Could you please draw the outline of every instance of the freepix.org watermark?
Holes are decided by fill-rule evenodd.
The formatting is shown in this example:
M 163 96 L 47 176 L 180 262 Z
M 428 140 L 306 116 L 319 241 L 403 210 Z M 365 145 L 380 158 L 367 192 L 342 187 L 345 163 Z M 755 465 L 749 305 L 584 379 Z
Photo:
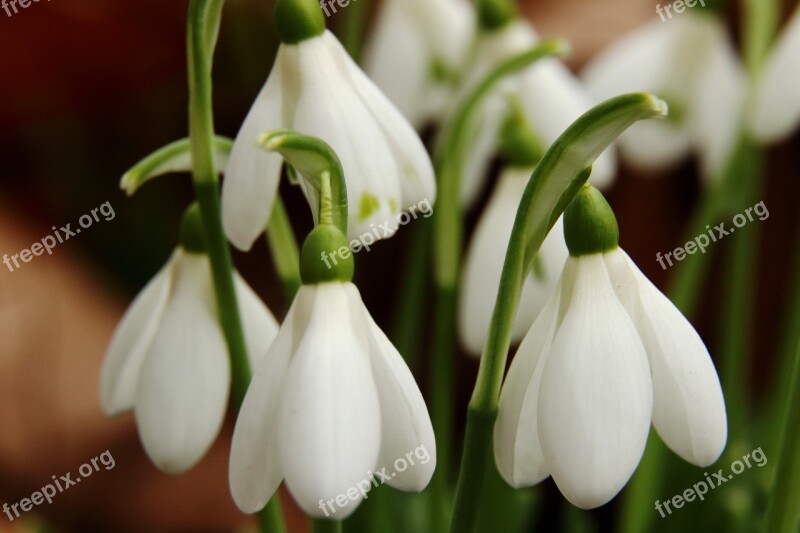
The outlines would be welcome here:
M 676 495 L 670 499 L 663 501 L 655 500 L 655 510 L 659 512 L 662 518 L 672 514 L 673 510 L 681 509 L 685 503 L 693 502 L 696 498 L 702 502 L 708 491 L 717 488 L 753 466 L 762 467 L 767 464 L 767 457 L 760 447 L 742 456 L 742 460 L 736 460 L 729 466 L 732 473 L 726 476 L 721 468 L 709 476 L 708 472 L 704 472 L 705 479 L 694 484 L 691 488 L 687 488 L 682 494 Z
M 41 0 L 3 0 L 0 2 L 0 6 L 4 10 L 8 17 L 11 17 L 19 12 L 18 5 L 20 9 L 25 9 L 29 7 L 34 3 L 37 3 Z M 47 0 L 48 2 L 51 0 Z
M 735 232 L 737 229 L 742 227 L 754 220 L 753 213 L 757 216 L 761 222 L 769 218 L 769 212 L 762 200 L 755 205 L 746 209 L 744 213 L 740 213 L 734 216 L 732 221 L 734 227 L 726 228 L 725 221 L 711 228 L 710 224 L 705 227 L 709 232 L 697 236 L 694 240 L 688 242 L 682 247 L 678 247 L 674 250 L 662 255 L 660 251 L 656 255 L 656 259 L 664 271 L 669 267 L 673 266 L 673 259 L 678 262 L 683 260 L 687 255 L 691 255 L 699 251 L 704 254 L 708 246 Z
M 324 513 L 327 518 L 336 513 L 338 509 L 346 506 L 349 501 L 355 501 L 360 498 L 367 499 L 370 490 L 379 486 L 419 463 L 425 465 L 432 459 L 425 445 L 420 445 L 415 450 L 407 452 L 404 457 L 397 458 L 393 463 L 394 471 L 387 473 L 387 466 L 374 473 L 370 471 L 366 472 L 367 477 L 345 491 L 328 500 L 320 499 L 318 506 Z
M 426 198 L 399 214 L 396 219 L 396 224 L 392 226 L 391 220 L 377 226 L 371 223 L 372 232 L 363 233 L 349 242 L 349 247 L 343 246 L 333 251 L 321 253 L 321 259 L 329 269 L 337 265 L 339 260 L 346 260 L 350 258 L 352 254 L 359 253 L 362 249 L 371 250 L 370 246 L 380 239 L 390 237 L 399 227 L 407 224 L 413 220 L 416 220 L 420 214 L 425 218 L 429 218 L 433 213 L 433 209 L 430 201 Z
M 333 14 L 337 14 L 337 5 L 342 8 L 345 8 L 350 5 L 351 2 L 355 2 L 357 0 L 320 0 L 320 6 L 324 13 L 326 17 L 329 17 Z
M 674 10 L 675 14 L 680 14 L 684 12 L 686 8 L 694 8 L 698 3 L 703 7 L 705 7 L 705 0 L 676 0 L 663 6 L 659 3 L 656 7 L 656 12 L 660 17 L 662 22 L 665 22 L 673 17 L 671 10 Z M 666 12 L 667 17 L 664 16 Z
M 106 222 L 115 219 L 115 212 L 109 201 L 106 202 L 93 209 L 88 213 L 81 216 L 78 221 L 80 227 L 73 230 L 71 223 L 58 229 L 54 226 L 52 227 L 53 235 L 49 235 L 34 243 L 28 248 L 24 249 L 13 255 L 3 254 L 2 262 L 4 263 L 10 272 L 21 267 L 20 260 L 24 263 L 28 263 L 36 256 L 40 256 L 46 251 L 48 255 L 52 255 L 54 248 L 58 245 L 75 236 L 80 233 L 82 228 L 85 229 L 90 227 L 96 222 L 100 221 L 100 214 Z
M 31 494 L 30 498 L 25 498 L 14 504 L 3 503 L 2 509 L 10 521 L 13 521 L 21 516 L 21 512 L 30 512 L 34 506 L 38 506 L 46 502 L 51 505 L 55 496 L 76 485 L 96 472 L 100 471 L 100 466 L 104 466 L 105 470 L 112 470 L 115 466 L 115 461 L 110 451 L 106 450 L 78 468 L 79 477 L 72 478 L 72 472 L 60 476 L 52 475 L 53 482 L 46 485 Z

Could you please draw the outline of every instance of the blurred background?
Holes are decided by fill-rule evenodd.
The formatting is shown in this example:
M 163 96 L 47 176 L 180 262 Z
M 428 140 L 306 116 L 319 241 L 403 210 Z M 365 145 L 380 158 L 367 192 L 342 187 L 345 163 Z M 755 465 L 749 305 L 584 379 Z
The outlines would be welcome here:
M 13 503 L 109 449 L 116 467 L 95 473 L 92 478 L 13 522 L 0 514 L 0 532 L 46 528 L 55 531 L 231 531 L 252 523 L 234 507 L 226 483 L 231 420 L 210 454 L 188 474 L 173 478 L 154 469 L 141 448 L 131 414 L 110 420 L 101 415 L 98 399 L 99 368 L 111 334 L 130 300 L 164 263 L 176 244 L 181 214 L 193 197 L 189 177 L 177 175 L 149 184 L 130 199 L 117 186 L 124 171 L 155 148 L 187 135 L 185 36 L 186 1 L 57 0 L 34 3 L 10 18 L 0 10 L 0 254 L 13 255 L 61 227 L 109 201 L 114 219 L 99 221 L 46 254 L 12 271 L 0 265 L 0 502 Z M 762 408 L 774 381 L 793 292 L 789 284 L 797 252 L 800 133 L 767 151 L 767 177 L 759 187 L 771 217 L 757 224 L 760 238 L 757 256 L 746 258 L 758 265 L 753 287 L 724 286 L 727 240 L 714 245 L 714 259 L 692 320 L 714 355 L 721 298 L 727 291 L 755 290 L 755 308 L 748 310 L 753 334 L 746 347 L 748 404 Z M 658 287 L 668 289 L 674 271 L 660 268 L 654 256 L 682 244 L 690 215 L 702 191 L 693 161 L 666 174 L 650 177 L 624 167 L 608 197 L 620 221 L 621 244 Z M 270 0 L 228 0 L 215 65 L 215 119 L 218 133 L 233 137 L 269 71 L 276 46 Z M 577 71 L 590 57 L 626 31 L 653 20 L 655 2 L 639 0 L 524 1 L 525 13 L 543 36 L 568 38 L 574 49 L 567 63 Z M 379 325 L 390 327 L 401 251 L 409 246 L 409 231 L 359 257 L 356 282 Z M 249 255 L 234 254 L 239 269 L 279 319 L 287 310 L 263 241 Z M 541 486 L 534 528 L 554 531 L 570 512 L 551 480 Z M 478 364 L 464 356 L 457 367 L 458 413 L 463 416 Z M 619 499 L 581 518 L 587 531 L 613 529 Z M 312 223 L 299 191 L 284 190 L 289 213 L 300 236 Z M 737 491 L 736 486 L 711 494 L 718 506 L 763 505 L 757 493 Z M 306 523 L 287 495 L 282 494 L 290 531 L 303 531 Z M 751 449 L 762 445 L 768 458 L 776 454 L 765 428 L 755 428 Z M 701 478 L 702 471 L 684 465 L 675 484 L 681 490 Z M 732 9 L 731 30 L 738 36 L 738 15 Z M 328 21 L 334 29 L 340 22 L 335 15 Z M 474 226 L 478 210 L 467 221 Z M 792 6 L 787 1 L 782 21 Z M 424 366 L 419 380 L 425 388 Z

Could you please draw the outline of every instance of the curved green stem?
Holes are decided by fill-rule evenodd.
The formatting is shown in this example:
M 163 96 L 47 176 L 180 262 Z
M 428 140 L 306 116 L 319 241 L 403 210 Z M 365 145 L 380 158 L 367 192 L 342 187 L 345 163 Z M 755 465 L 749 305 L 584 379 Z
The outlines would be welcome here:
M 548 150 L 535 170 L 524 192 L 515 220 L 504 264 L 487 343 L 482 355 L 478 376 L 469 406 L 465 442 L 452 525 L 453 532 L 469 532 L 473 529 L 483 486 L 487 460 L 492 456 L 492 435 L 501 384 L 506 365 L 512 330 L 525 278 L 541 245 L 550 229 L 589 176 L 584 170 L 620 133 L 637 120 L 666 115 L 666 104 L 650 95 L 635 94 L 617 97 L 601 104 L 582 116 L 562 134 Z
M 432 482 L 431 492 L 433 500 L 432 525 L 434 531 L 441 531 L 446 523 L 445 501 L 449 478 L 451 474 L 451 456 L 453 437 L 453 405 L 454 400 L 453 375 L 456 335 L 454 318 L 457 311 L 457 286 L 462 249 L 462 216 L 460 202 L 459 183 L 462 171 L 463 154 L 469 129 L 469 122 L 479 108 L 481 102 L 501 80 L 529 66 L 538 59 L 565 51 L 567 47 L 562 41 L 544 41 L 534 48 L 504 61 L 487 74 L 467 96 L 458 109 L 451 124 L 444 130 L 438 151 L 434 158 L 438 179 L 437 205 L 434 215 L 434 251 L 435 279 L 437 292 L 435 309 L 436 325 L 433 342 L 432 381 L 435 385 L 432 392 L 431 409 L 432 422 L 437 438 L 437 469 Z
M 212 59 L 222 14 L 223 0 L 191 0 L 189 8 L 187 36 L 189 82 L 189 122 L 193 180 L 200 209 L 212 271 L 219 315 L 231 361 L 232 373 L 232 398 L 238 407 L 242 404 L 250 378 L 250 371 L 239 308 L 234 284 L 232 259 L 222 227 L 219 191 L 214 153 L 214 130 L 212 106 Z M 263 512 L 267 518 L 265 522 L 271 524 L 274 532 L 280 533 L 284 530 L 279 501 L 274 495 Z

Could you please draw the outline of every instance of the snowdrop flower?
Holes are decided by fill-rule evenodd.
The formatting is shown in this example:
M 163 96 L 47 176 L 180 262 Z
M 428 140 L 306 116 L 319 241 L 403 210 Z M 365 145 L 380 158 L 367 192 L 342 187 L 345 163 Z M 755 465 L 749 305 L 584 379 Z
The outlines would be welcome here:
M 546 150 L 566 128 L 595 103 L 575 76 L 557 59 L 550 58 L 539 61 L 518 75 L 502 84 L 494 96 L 487 99 L 477 117 L 471 124 L 471 143 L 463 166 L 462 189 L 462 200 L 467 205 L 471 205 L 479 194 L 492 157 L 495 153 L 498 133 L 502 124 L 504 101 L 509 96 L 519 99 L 530 124 Z M 500 62 L 535 46 L 539 38 L 532 26 L 522 19 L 515 19 L 499 27 L 479 33 L 474 49 L 476 53 L 467 68 L 466 89 L 470 88 Z M 600 187 L 609 186 L 617 169 L 613 152 L 608 150 L 595 161 L 592 183 Z
M 234 245 L 243 250 L 249 249 L 267 223 L 280 175 L 282 160 L 279 155 L 262 151 L 256 145 L 257 136 L 268 130 L 287 129 L 324 139 L 339 155 L 346 176 L 351 223 L 349 228 L 351 239 L 395 219 L 402 210 L 426 199 L 432 204 L 435 200 L 435 181 L 431 162 L 423 144 L 410 124 L 352 60 L 333 34 L 325 30 L 324 19 L 318 4 L 312 0 L 279 0 L 276 6 L 277 28 L 282 41 L 271 73 L 240 129 L 228 162 L 222 193 L 223 224 L 228 237 Z
M 564 231 L 570 252 L 558 288 L 524 339 L 511 365 L 502 390 L 494 436 L 495 459 L 502 477 L 513 487 L 532 485 L 551 475 L 564 496 L 577 507 L 592 508 L 605 504 L 619 492 L 635 470 L 644 450 L 651 420 L 666 445 L 688 462 L 701 466 L 711 465 L 720 455 L 727 439 L 727 423 L 723 397 L 716 371 L 701 338 L 681 313 L 638 269 L 618 245 L 618 229 L 612 211 L 598 191 L 585 186 L 564 214 Z
M 601 99 L 632 91 L 644 91 L 656 93 L 669 102 L 671 113 L 668 121 L 646 121 L 638 123 L 621 135 L 619 144 L 622 155 L 629 163 L 645 172 L 665 169 L 680 163 L 696 148 L 700 159 L 701 174 L 708 180 L 720 174 L 734 146 L 745 95 L 745 76 L 737 54 L 722 22 L 715 17 L 700 13 L 688 12 L 665 23 L 658 19 L 624 36 L 592 60 L 583 70 L 582 79 L 594 97 Z
M 133 409 L 144 448 L 157 467 L 169 473 L 181 473 L 195 465 L 205 454 L 217 435 L 224 420 L 231 378 L 228 352 L 218 320 L 209 257 L 205 254 L 198 211 L 193 207 L 184 220 L 182 243 L 162 269 L 139 294 L 126 312 L 113 337 L 102 368 L 100 388 L 101 405 L 108 417 Z M 257 361 L 256 356 L 265 352 L 277 333 L 278 325 L 271 313 L 241 277 L 235 273 L 234 281 L 244 327 L 245 339 L 251 365 Z
M 303 283 L 274 342 L 256 368 L 234 430 L 229 471 L 231 489 L 235 502 L 245 513 L 261 510 L 283 480 L 300 507 L 309 515 L 340 520 L 349 515 L 366 495 L 374 472 L 383 473 L 379 479 L 400 490 L 420 491 L 428 484 L 435 466 L 435 441 L 430 419 L 422 396 L 404 360 L 367 312 L 357 288 L 351 282 L 353 270 L 352 255 L 328 267 L 319 257 L 348 244 L 344 234 L 332 225 L 320 225 L 310 234 L 302 249 L 301 268 Z M 396 461 L 422 449 L 428 462 L 419 461 L 401 471 Z M 345 505 L 336 495 L 347 494 Z
M 416 128 L 421 128 L 428 122 L 438 118 L 447 101 L 453 79 L 461 69 L 473 37 L 475 26 L 474 10 L 470 2 L 463 0 L 388 0 L 382 5 L 375 28 L 367 45 L 365 60 L 365 70 L 369 76 Z
M 753 132 L 759 141 L 769 143 L 780 141 L 792 133 L 800 122 L 800 49 L 800 7 L 794 13 L 770 54 L 761 75 L 751 118 Z
M 487 340 L 495 299 L 498 291 L 506 248 L 510 239 L 516 213 L 524 191 L 532 172 L 532 168 L 508 167 L 502 172 L 486 207 L 480 218 L 467 251 L 459 301 L 459 332 L 462 343 L 473 355 L 480 355 Z M 524 336 L 554 290 L 568 255 L 560 219 L 553 227 L 541 246 L 537 267 L 526 279 L 512 334 L 512 343 L 516 343 Z

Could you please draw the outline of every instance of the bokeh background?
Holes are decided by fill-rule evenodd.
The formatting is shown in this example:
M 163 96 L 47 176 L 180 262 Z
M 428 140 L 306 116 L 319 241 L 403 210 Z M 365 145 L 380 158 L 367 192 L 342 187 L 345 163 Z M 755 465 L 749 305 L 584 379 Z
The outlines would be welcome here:
M 0 10 L 0 252 L 13 254 L 35 242 L 107 201 L 114 208 L 114 220 L 102 221 L 12 273 L 0 264 L 0 502 L 15 503 L 51 480 L 109 449 L 116 466 L 57 496 L 52 505 L 42 505 L 26 519 L 12 522 L 0 514 L 0 532 L 44 527 L 56 531 L 230 531 L 252 523 L 235 509 L 227 489 L 227 457 L 232 421 L 203 463 L 184 476 L 171 477 L 157 471 L 148 461 L 138 441 L 131 414 L 108 421 L 100 411 L 97 392 L 100 363 L 112 333 L 128 302 L 165 262 L 176 242 L 180 215 L 193 196 L 189 178 L 178 174 L 147 185 L 131 199 L 118 189 L 120 175 L 145 154 L 187 134 L 185 36 L 186 1 L 56 0 L 36 3 L 10 18 Z M 758 264 L 755 306 L 750 312 L 753 337 L 748 347 L 749 401 L 758 407 L 772 386 L 783 332 L 789 327 L 784 318 L 796 291 L 788 285 L 797 254 L 800 133 L 768 150 L 768 170 L 760 191 L 771 217 L 756 224 L 761 237 L 757 256 L 747 259 Z M 609 198 L 620 220 L 621 244 L 659 287 L 668 288 L 673 271 L 662 271 L 654 256 L 682 244 L 687 222 L 702 189 L 692 161 L 672 171 L 658 176 L 638 174 L 623 166 Z M 270 0 L 228 0 L 215 65 L 215 115 L 218 133 L 233 137 L 270 68 L 276 45 Z M 574 48 L 568 64 L 577 70 L 595 53 L 628 30 L 653 19 L 655 2 L 640 0 L 543 0 L 524 2 L 525 12 L 543 36 L 566 37 Z M 403 250 L 415 244 L 407 232 L 358 257 L 357 282 L 378 323 L 389 328 L 398 296 L 395 288 Z M 693 321 L 714 354 L 722 295 L 746 288 L 724 286 L 725 258 L 731 239 L 712 245 L 715 257 Z M 266 246 L 262 241 L 250 255 L 234 254 L 238 267 L 278 317 L 287 309 L 274 275 Z M 537 522 L 540 531 L 554 530 L 563 521 L 564 501 L 549 480 L 544 486 Z M 457 374 L 459 414 L 464 412 L 477 368 L 475 360 L 460 357 Z M 299 192 L 286 187 L 287 204 L 298 234 L 308 230 L 311 222 Z M 616 502 L 586 515 L 586 528 L 603 531 L 613 528 Z M 290 531 L 304 531 L 305 521 L 283 493 Z M 720 491 L 711 498 L 731 498 L 731 491 Z M 735 7 L 730 28 L 738 35 Z M 334 29 L 340 22 L 335 15 L 329 22 Z M 688 479 L 702 479 L 697 468 Z M 425 369 L 419 370 L 424 391 Z M 791 7 L 786 1 L 784 21 Z

